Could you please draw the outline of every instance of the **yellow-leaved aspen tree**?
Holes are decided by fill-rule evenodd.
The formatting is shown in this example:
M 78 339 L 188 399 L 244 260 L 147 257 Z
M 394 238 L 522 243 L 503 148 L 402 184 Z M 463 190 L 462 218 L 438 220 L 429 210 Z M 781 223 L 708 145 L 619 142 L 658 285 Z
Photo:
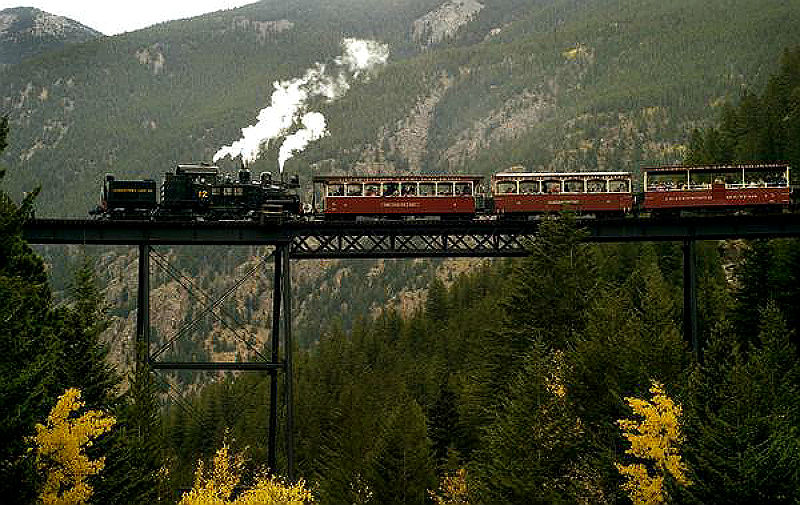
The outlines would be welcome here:
M 469 505 L 469 498 L 466 477 L 466 470 L 462 468 L 450 475 L 445 475 L 440 484 L 438 492 L 430 491 L 429 492 L 436 505 Z
M 236 498 L 232 499 L 233 492 L 240 482 L 245 463 L 243 454 L 231 454 L 226 442 L 217 450 L 210 469 L 206 471 L 201 460 L 198 465 L 193 488 L 181 498 L 179 505 L 305 505 L 313 503 L 313 495 L 302 480 L 294 484 L 288 484 L 266 472 L 261 472 L 252 486 L 243 490 Z
M 90 476 L 98 474 L 104 467 L 105 457 L 90 460 L 84 450 L 92 444 L 94 439 L 109 431 L 116 422 L 115 418 L 97 410 L 90 410 L 79 416 L 73 415 L 84 406 L 84 402 L 80 401 L 81 393 L 79 389 L 72 388 L 66 390 L 51 411 L 45 425 L 36 424 L 36 433 L 32 440 L 35 444 L 37 469 L 45 473 L 46 479 L 40 495 L 41 502 L 45 505 L 83 505 L 91 498 L 93 489 L 87 480 Z
M 661 384 L 653 381 L 650 389 L 652 401 L 630 397 L 625 398 L 632 410 L 641 420 L 622 419 L 617 422 L 624 436 L 632 446 L 625 452 L 645 462 L 625 465 L 616 464 L 617 469 L 627 479 L 623 485 L 634 505 L 655 505 L 667 503 L 668 495 L 665 485 L 665 478 L 671 478 L 678 486 L 688 486 L 692 484 L 687 475 L 687 469 L 681 458 L 680 450 L 683 440 L 680 424 L 682 409 L 665 393 Z

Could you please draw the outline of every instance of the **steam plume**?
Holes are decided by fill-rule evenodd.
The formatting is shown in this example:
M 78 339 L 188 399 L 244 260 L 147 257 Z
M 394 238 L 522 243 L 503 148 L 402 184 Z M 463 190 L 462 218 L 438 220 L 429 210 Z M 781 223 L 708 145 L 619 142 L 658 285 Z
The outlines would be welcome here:
M 328 134 L 324 115 L 318 112 L 309 112 L 304 115 L 302 119 L 303 128 L 286 137 L 279 150 L 279 165 L 281 172 L 286 161 L 292 157 L 295 152 L 302 152 L 310 142 L 318 140 Z
M 328 135 L 326 120 L 320 112 L 306 112 L 308 99 L 321 96 L 329 101 L 337 100 L 349 90 L 352 80 L 367 77 L 370 70 L 387 62 L 389 54 L 388 46 L 375 41 L 346 38 L 342 40 L 343 53 L 328 66 L 318 63 L 306 71 L 302 77 L 274 83 L 270 105 L 259 112 L 256 124 L 242 128 L 241 139 L 219 149 L 213 158 L 214 162 L 226 156 L 233 158 L 240 156 L 245 163 L 250 163 L 257 159 L 263 146 L 268 146 L 271 141 L 286 134 L 297 124 L 299 129 L 285 138 L 279 150 L 279 167 L 282 173 L 285 162 L 295 154 L 305 149 L 309 143 Z

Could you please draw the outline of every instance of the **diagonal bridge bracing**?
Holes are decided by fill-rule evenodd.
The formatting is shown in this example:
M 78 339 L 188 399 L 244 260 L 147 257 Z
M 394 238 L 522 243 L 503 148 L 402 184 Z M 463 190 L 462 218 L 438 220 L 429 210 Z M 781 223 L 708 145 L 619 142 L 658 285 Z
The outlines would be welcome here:
M 278 416 L 278 375 L 283 374 L 286 412 L 285 440 L 288 477 L 294 477 L 293 433 L 294 412 L 291 319 L 291 260 L 312 259 L 451 257 L 505 257 L 526 256 L 531 239 L 535 238 L 539 223 L 535 221 L 509 222 L 497 220 L 479 220 L 463 222 L 362 222 L 338 223 L 303 221 L 263 225 L 246 222 L 154 222 L 45 219 L 30 221 L 24 228 L 24 239 L 34 244 L 139 245 L 139 268 L 137 302 L 137 366 L 171 370 L 222 370 L 261 371 L 270 374 L 268 453 L 268 465 L 273 471 L 276 467 Z M 274 277 L 270 357 L 250 362 L 161 362 L 151 353 L 150 330 L 149 276 L 151 248 L 156 245 L 273 245 Z M 733 215 L 664 219 L 631 217 L 618 219 L 587 220 L 580 223 L 588 232 L 586 240 L 595 242 L 674 241 L 683 243 L 684 269 L 684 334 L 699 358 L 701 349 L 697 327 L 696 241 L 739 238 L 752 239 L 800 236 L 800 214 L 777 214 L 766 216 L 739 216 Z M 211 313 L 216 303 L 204 292 L 203 296 Z M 280 355 L 281 340 L 284 351 L 283 361 Z

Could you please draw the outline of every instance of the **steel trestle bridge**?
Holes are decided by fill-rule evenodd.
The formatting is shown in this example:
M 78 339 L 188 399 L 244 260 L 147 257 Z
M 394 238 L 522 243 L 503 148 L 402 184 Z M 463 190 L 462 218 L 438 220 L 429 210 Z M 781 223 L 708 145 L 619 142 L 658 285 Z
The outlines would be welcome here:
M 298 221 L 264 224 L 245 222 L 170 222 L 61 219 L 35 219 L 24 226 L 24 239 L 33 244 L 129 245 L 139 248 L 137 300 L 137 367 L 170 370 L 222 370 L 259 371 L 270 374 L 268 453 L 268 467 L 275 471 L 277 462 L 278 374 L 284 373 L 285 445 L 288 478 L 294 479 L 294 411 L 292 337 L 291 261 L 307 259 L 346 259 L 444 257 L 524 257 L 538 230 L 541 221 L 509 221 L 493 219 L 466 221 L 391 221 L 330 222 Z M 171 362 L 158 359 L 165 348 L 195 324 L 190 321 L 166 344 L 154 352 L 150 336 L 150 259 L 163 268 L 163 259 L 152 247 L 178 245 L 234 246 L 259 245 L 275 247 L 267 261 L 273 262 L 273 301 L 269 357 L 256 352 L 260 359 L 247 362 Z M 696 241 L 703 240 L 779 238 L 800 237 L 800 214 L 784 213 L 769 215 L 728 215 L 666 218 L 638 217 L 580 220 L 579 225 L 587 231 L 586 242 L 674 241 L 683 243 L 684 334 L 699 360 L 701 346 L 698 335 L 697 314 Z M 233 292 L 233 288 L 216 300 L 201 292 L 205 305 L 202 313 L 216 316 L 223 300 Z M 201 291 L 190 281 L 178 279 L 191 292 Z M 181 274 L 170 272 L 176 278 Z
M 165 222 L 40 219 L 28 223 L 24 231 L 27 242 L 38 244 L 139 245 L 257 245 L 287 246 L 290 259 L 402 258 L 417 257 L 509 257 L 526 255 L 526 243 L 535 237 L 540 222 L 489 220 L 461 221 L 359 222 L 292 222 L 264 225 L 247 222 Z M 800 236 L 800 214 L 736 215 L 664 219 L 652 218 L 589 219 L 578 222 L 588 233 L 587 241 L 603 242 L 711 240 L 741 238 L 748 239 L 790 237 Z

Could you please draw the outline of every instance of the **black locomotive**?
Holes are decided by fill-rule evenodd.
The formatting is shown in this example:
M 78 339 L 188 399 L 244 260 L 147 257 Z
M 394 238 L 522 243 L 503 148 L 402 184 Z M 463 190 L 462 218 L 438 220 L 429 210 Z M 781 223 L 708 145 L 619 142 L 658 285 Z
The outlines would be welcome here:
M 156 182 L 152 180 L 117 180 L 113 175 L 107 174 L 102 189 L 101 204 L 91 213 L 101 218 L 116 219 L 190 220 L 242 220 L 265 221 L 300 215 L 301 207 L 300 199 L 295 190 L 299 188 L 298 176 L 294 176 L 287 182 L 273 179 L 269 172 L 262 172 L 258 180 L 253 179 L 249 170 L 243 167 L 239 170 L 238 177 L 220 173 L 219 167 L 206 164 L 177 165 L 174 172 L 166 172 L 161 189 L 160 204 L 157 200 Z

